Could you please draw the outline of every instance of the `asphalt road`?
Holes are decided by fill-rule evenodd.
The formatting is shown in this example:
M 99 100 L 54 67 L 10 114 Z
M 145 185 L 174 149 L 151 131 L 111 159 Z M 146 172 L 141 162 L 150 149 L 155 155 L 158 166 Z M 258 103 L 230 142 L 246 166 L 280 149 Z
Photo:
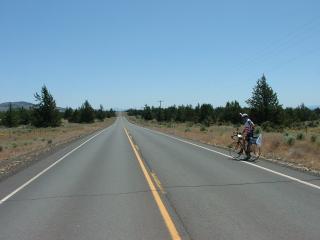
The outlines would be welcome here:
M 224 155 L 223 150 L 199 144 L 189 143 L 130 124 L 125 118 L 119 117 L 115 124 L 98 134 L 74 143 L 0 183 L 0 235 L 0 239 L 157 239 L 171 239 L 175 237 L 185 239 L 315 239 L 320 240 L 320 178 L 263 161 L 252 164 L 232 160 Z M 124 129 L 128 129 L 129 139 Z M 175 230 L 179 235 L 174 235 Z

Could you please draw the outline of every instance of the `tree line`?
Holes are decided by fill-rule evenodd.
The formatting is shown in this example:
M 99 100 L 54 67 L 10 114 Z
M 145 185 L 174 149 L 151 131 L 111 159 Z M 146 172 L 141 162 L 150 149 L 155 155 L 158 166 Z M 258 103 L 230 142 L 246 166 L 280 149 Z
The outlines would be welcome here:
M 252 91 L 252 95 L 246 102 L 248 106 L 244 107 L 240 106 L 239 102 L 235 100 L 227 102 L 225 106 L 215 108 L 210 104 L 206 103 L 197 105 L 194 107 L 191 105 L 182 105 L 178 106 L 174 105 L 166 108 L 152 107 L 145 105 L 143 109 L 129 109 L 127 112 L 129 116 L 139 116 L 146 120 L 152 120 L 154 119 L 160 122 L 168 122 L 172 121 L 179 122 L 187 122 L 200 123 L 208 126 L 211 124 L 237 124 L 241 123 L 240 113 L 248 113 L 251 119 L 256 123 L 262 126 L 265 130 L 279 128 L 300 126 L 302 122 L 310 121 L 310 126 L 320 119 L 320 109 L 318 108 L 311 110 L 303 104 L 295 108 L 288 107 L 284 108 L 279 102 L 277 94 L 267 82 L 267 78 L 263 75 L 257 82 Z
M 35 106 L 29 109 L 21 108 L 17 109 L 12 107 L 10 103 L 8 110 L 0 113 L 0 125 L 3 125 L 7 127 L 15 127 L 19 125 L 32 125 L 36 127 L 56 127 L 60 126 L 62 122 L 62 117 L 70 122 L 79 123 L 93 123 L 96 119 L 102 121 L 106 118 L 114 117 L 116 114 L 113 109 L 105 110 L 101 104 L 99 109 L 94 109 L 91 105 L 87 99 L 78 109 L 73 109 L 69 107 L 64 110 L 66 111 L 60 112 L 52 95 L 48 90 L 46 86 L 43 86 L 40 94 L 36 93 L 34 96 L 37 103 Z

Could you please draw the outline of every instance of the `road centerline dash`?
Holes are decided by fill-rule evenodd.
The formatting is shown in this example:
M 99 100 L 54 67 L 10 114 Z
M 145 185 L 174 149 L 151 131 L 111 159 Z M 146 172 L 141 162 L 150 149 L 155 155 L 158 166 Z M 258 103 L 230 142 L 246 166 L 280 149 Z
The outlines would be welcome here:
M 177 230 L 175 225 L 170 215 L 161 198 L 154 184 L 151 179 L 151 177 L 147 170 L 147 169 L 134 144 L 126 128 L 124 128 L 124 130 L 135 155 L 136 159 L 137 159 L 145 178 L 151 191 L 155 201 L 158 207 L 164 221 L 167 227 L 172 239 L 177 240 L 181 239 L 180 235 Z

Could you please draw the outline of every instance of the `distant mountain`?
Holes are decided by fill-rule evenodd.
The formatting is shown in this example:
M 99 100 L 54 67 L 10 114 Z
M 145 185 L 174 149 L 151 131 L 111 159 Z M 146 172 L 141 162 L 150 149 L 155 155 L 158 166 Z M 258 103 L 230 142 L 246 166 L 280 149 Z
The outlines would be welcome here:
M 36 105 L 28 102 L 22 101 L 18 101 L 20 102 L 8 102 L 0 103 L 0 112 L 7 111 L 9 107 L 10 103 L 11 103 L 13 108 L 22 108 L 22 107 L 26 109 L 29 109 Z M 57 107 L 60 112 L 64 112 L 65 110 L 65 108 Z
M 11 103 L 13 108 L 22 108 L 22 107 L 26 109 L 28 109 L 34 106 L 34 104 L 28 102 L 22 101 L 18 101 L 20 102 L 8 102 L 0 103 L 0 111 L 7 111 L 9 107 L 10 103 Z

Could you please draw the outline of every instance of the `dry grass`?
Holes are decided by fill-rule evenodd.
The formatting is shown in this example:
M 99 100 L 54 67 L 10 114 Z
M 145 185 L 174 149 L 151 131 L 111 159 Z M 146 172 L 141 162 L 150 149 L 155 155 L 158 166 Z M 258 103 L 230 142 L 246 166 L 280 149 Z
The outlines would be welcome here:
M 63 122 L 62 126 L 55 128 L 35 128 L 28 126 L 22 126 L 15 128 L 0 128 L 0 175 L 4 173 L 14 165 L 29 160 L 34 156 L 58 146 L 69 142 L 82 136 L 84 136 L 110 125 L 114 122 L 115 118 L 111 118 L 101 122 L 97 122 L 90 124 L 82 124 Z
M 262 155 L 266 158 L 293 164 L 296 166 L 312 170 L 320 171 L 320 127 L 316 128 L 309 128 L 307 132 L 299 130 L 289 130 L 284 133 L 278 133 L 274 132 L 266 133 L 262 133 L 263 138 Z M 170 134 L 202 142 L 207 144 L 226 147 L 230 145 L 232 132 L 236 130 L 233 126 L 216 126 L 204 127 L 200 125 L 196 125 L 191 123 L 170 123 L 160 124 L 155 121 L 146 121 L 133 117 L 129 117 L 130 121 L 133 121 L 140 125 Z M 299 139 L 299 135 L 303 134 L 302 139 Z M 310 139 L 315 137 L 315 141 L 312 140 Z M 291 140 L 292 145 L 288 144 Z M 288 141 L 289 138 L 293 139 Z

